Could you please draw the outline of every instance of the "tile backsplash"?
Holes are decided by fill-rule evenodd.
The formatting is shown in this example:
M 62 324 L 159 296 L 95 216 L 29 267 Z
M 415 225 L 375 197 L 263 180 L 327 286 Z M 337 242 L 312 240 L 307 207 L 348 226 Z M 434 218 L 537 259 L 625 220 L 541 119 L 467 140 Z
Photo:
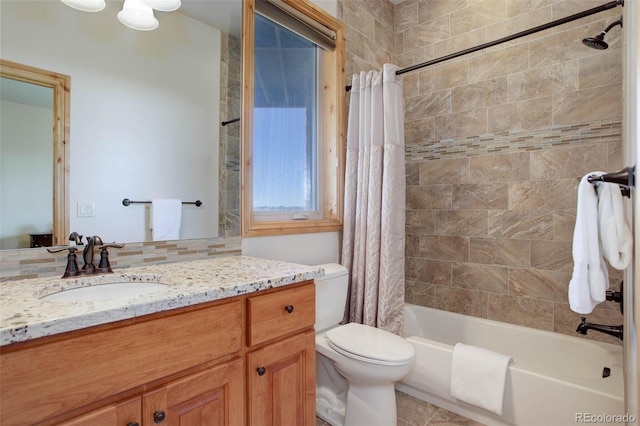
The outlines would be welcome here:
M 241 255 L 241 237 L 236 237 L 199 239 L 186 240 L 128 243 L 121 249 L 109 249 L 109 259 L 113 270 L 129 267 L 204 259 L 213 257 L 236 256 Z M 4 250 L 0 251 L 0 282 L 14 280 L 62 275 L 65 271 L 67 260 L 67 251 L 51 254 L 44 248 L 24 249 Z M 79 267 L 82 267 L 82 252 L 77 253 Z M 100 259 L 96 250 L 96 258 L 94 264 Z

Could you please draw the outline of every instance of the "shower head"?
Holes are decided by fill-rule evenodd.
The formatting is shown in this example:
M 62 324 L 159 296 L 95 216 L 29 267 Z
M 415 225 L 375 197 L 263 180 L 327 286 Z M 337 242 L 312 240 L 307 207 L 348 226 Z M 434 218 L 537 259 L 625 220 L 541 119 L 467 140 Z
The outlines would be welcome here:
M 619 20 L 611 24 L 603 31 L 595 37 L 589 37 L 582 40 L 582 43 L 587 46 L 599 50 L 606 50 L 609 46 L 604 40 L 605 35 L 614 27 L 618 25 L 622 26 L 622 16 Z

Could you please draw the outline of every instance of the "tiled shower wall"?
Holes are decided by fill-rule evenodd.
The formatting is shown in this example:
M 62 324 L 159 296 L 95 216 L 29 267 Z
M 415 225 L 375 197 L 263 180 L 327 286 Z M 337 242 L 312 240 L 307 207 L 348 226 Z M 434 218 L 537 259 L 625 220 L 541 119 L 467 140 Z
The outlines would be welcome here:
M 611 30 L 606 39 L 611 47 L 605 51 L 592 50 L 579 43 L 582 38 L 596 35 L 621 15 L 618 8 L 421 70 L 404 74 L 407 191 L 406 302 L 573 335 L 580 317 L 570 311 L 567 301 L 567 288 L 572 269 L 571 248 L 578 178 L 592 170 L 614 171 L 621 168 L 621 72 L 620 27 Z M 600 0 L 405 0 L 397 6 L 382 0 L 350 0 L 338 2 L 340 17 L 346 25 L 346 85 L 354 72 L 378 69 L 387 61 L 406 67 L 487 42 L 600 5 Z M 588 316 L 590 321 L 617 325 L 623 322 L 616 304 L 607 301 Z M 592 332 L 587 338 L 616 342 L 612 337 Z M 622 274 L 611 270 L 611 284 L 616 290 Z
M 404 79 L 407 161 L 407 191 L 406 300 L 410 303 L 573 335 L 581 317 L 568 309 L 567 288 L 572 269 L 571 245 L 575 214 L 578 178 L 593 170 L 614 171 L 621 168 L 621 128 L 622 106 L 620 28 L 613 29 L 605 38 L 611 48 L 602 52 L 582 46 L 582 37 L 594 36 L 620 17 L 620 9 L 616 9 L 405 75 Z M 549 22 L 599 5 L 601 1 L 516 0 L 406 0 L 395 7 L 395 62 L 402 67 L 419 63 Z M 588 317 L 589 321 L 615 325 L 623 323 L 617 304 L 602 304 Z M 611 285 L 617 289 L 622 274 L 612 270 Z M 590 332 L 589 338 L 617 342 L 609 336 Z

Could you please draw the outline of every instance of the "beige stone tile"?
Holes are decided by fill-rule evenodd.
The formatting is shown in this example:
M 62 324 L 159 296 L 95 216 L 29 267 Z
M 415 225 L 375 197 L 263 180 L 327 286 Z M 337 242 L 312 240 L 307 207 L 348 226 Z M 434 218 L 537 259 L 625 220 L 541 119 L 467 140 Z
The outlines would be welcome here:
M 468 6 L 466 0 L 418 0 L 419 16 L 419 22 L 422 23 L 444 16 Z
M 406 262 L 406 278 L 409 280 L 427 284 L 442 285 L 451 285 L 451 262 L 445 261 L 430 260 L 421 258 L 408 258 Z
M 553 302 L 544 300 L 540 300 L 524 297 L 509 296 L 489 293 L 488 298 L 487 318 L 490 319 L 544 330 L 553 331 L 554 327 L 554 310 Z
M 464 85 L 468 83 L 469 71 L 469 62 L 465 59 L 459 59 L 428 67 L 419 72 L 420 90 L 422 94 L 437 91 L 448 89 L 452 87 Z
M 571 272 L 546 271 L 530 268 L 510 268 L 509 272 L 508 291 L 509 295 L 514 296 L 531 297 L 529 298 L 548 300 L 555 302 L 566 302 L 567 298 L 568 284 L 571 277 Z
M 345 2 L 343 9 L 343 20 L 351 24 L 362 34 L 372 38 L 375 33 L 375 21 L 373 16 L 368 13 L 355 2 Z
M 575 92 L 557 95 L 553 97 L 553 125 L 567 125 L 601 120 L 618 119 L 622 118 L 622 89 L 620 85 L 612 85 L 582 90 Z
M 410 50 L 418 48 L 423 45 L 432 43 L 449 38 L 449 20 L 447 15 L 435 19 L 424 23 L 406 30 L 403 33 L 403 50 Z
M 426 186 L 409 187 L 406 189 L 407 197 L 407 209 L 450 209 L 452 196 L 451 193 L 451 185 L 428 185 Z
M 571 272 L 573 268 L 572 250 L 572 246 L 571 242 L 565 241 L 539 241 L 533 240 L 531 243 L 531 266 L 538 269 L 546 270 Z
M 414 145 L 426 142 L 433 141 L 435 137 L 435 120 L 433 116 L 428 118 L 424 118 L 412 121 L 405 121 L 405 145 L 407 146 Z
M 499 182 L 528 179 L 529 177 L 529 154 L 525 152 L 517 152 L 519 153 L 498 154 L 478 156 L 470 158 L 470 177 L 472 182 L 482 183 L 491 182 Z
M 347 52 L 352 54 L 359 58 L 364 59 L 365 55 L 365 36 L 356 29 L 348 25 L 346 29 L 345 44 L 345 48 Z M 349 70 L 352 72 L 359 72 L 359 69 Z
M 605 20 L 601 19 L 596 22 L 560 32 L 538 39 L 532 40 L 529 44 L 529 65 L 531 69 L 547 66 L 558 63 L 593 55 L 594 50 L 582 44 L 581 40 L 585 38 L 585 34 L 593 34 L 594 36 L 603 30 L 606 26 Z
M 451 286 L 456 287 L 489 292 L 507 294 L 508 290 L 508 268 L 500 266 L 486 265 L 454 262 L 452 265 Z
M 514 0 L 507 2 L 507 17 L 513 17 L 518 15 L 522 15 L 534 10 L 545 7 L 554 3 L 557 0 Z
M 552 124 L 552 96 L 539 98 L 488 107 L 488 131 L 493 132 L 526 130 L 533 130 L 550 128 Z
M 420 96 L 416 96 L 405 99 L 405 117 L 407 121 L 410 121 L 445 115 L 451 113 L 451 92 L 448 90 L 428 93 Z
M 469 83 L 473 83 L 527 70 L 529 69 L 528 50 L 528 43 L 522 43 L 517 45 L 490 52 L 484 55 L 474 57 L 469 60 Z
M 405 227 L 407 233 L 420 234 L 434 234 L 436 227 L 435 210 L 406 210 L 406 218 Z
M 472 5 L 472 6 L 457 10 L 452 12 L 450 18 L 451 34 L 456 35 L 478 28 L 487 26 L 506 18 L 506 0 L 486 0 Z
M 554 2 L 553 7 L 553 20 L 560 19 L 604 4 L 598 0 L 563 0 Z M 570 29 L 591 23 L 596 22 L 608 17 L 614 17 L 619 18 L 621 12 L 615 8 L 612 10 L 603 12 L 582 18 L 576 21 L 570 22 L 561 26 L 556 30 L 558 31 Z M 599 33 L 593 33 L 594 36 Z
M 488 222 L 488 236 L 496 238 L 505 238 L 535 240 L 549 240 L 553 239 L 554 224 L 552 211 L 524 210 L 522 211 L 498 210 L 489 211 Z
M 455 209 L 506 209 L 508 206 L 508 187 L 507 183 L 493 182 L 488 183 L 472 184 L 457 184 L 452 187 L 453 191 L 452 207 Z
M 441 41 L 433 43 L 434 53 L 437 57 L 441 57 L 473 47 L 487 42 L 486 28 L 483 27 Z M 446 2 L 450 0 L 442 0 Z
M 425 161 L 420 163 L 419 174 L 419 182 L 424 185 L 437 183 L 441 184 L 458 183 L 469 183 L 469 158 L 465 157 L 463 158 L 447 158 Z
M 411 66 L 428 61 L 434 58 L 434 49 L 433 44 L 429 44 L 431 45 L 423 46 L 415 50 L 405 51 L 397 54 L 395 60 L 396 64 L 400 67 L 403 68 Z
M 452 112 L 456 112 L 472 110 L 479 108 L 505 103 L 507 99 L 507 77 L 503 78 L 488 80 L 473 84 L 453 88 L 451 92 L 451 106 Z
M 435 308 L 436 304 L 436 297 L 435 292 L 438 285 L 428 284 L 417 282 L 407 280 L 405 286 L 405 303 L 409 303 L 428 307 Z
M 380 46 L 374 41 L 367 38 L 365 41 L 365 60 L 374 66 L 375 69 L 380 69 L 386 63 L 392 62 L 392 57 L 391 52 L 385 49 Z
M 417 96 L 420 92 L 419 85 L 419 77 L 417 73 L 409 73 L 407 74 L 403 74 L 401 77 L 403 88 L 405 98 L 413 96 Z
M 420 256 L 427 259 L 436 260 L 467 262 L 469 259 L 469 238 L 457 236 L 441 236 L 428 235 L 424 236 L 420 236 Z
M 500 265 L 522 267 L 528 267 L 530 264 L 530 242 L 525 240 L 502 239 L 484 238 L 470 238 L 469 243 L 469 260 L 473 263 Z
M 376 21 L 375 24 L 375 42 L 379 44 L 383 48 L 390 52 L 394 52 L 394 33 L 390 29 L 386 27 L 380 22 Z
M 555 210 L 553 213 L 553 223 L 554 235 L 553 239 L 557 241 L 564 241 L 571 242 L 573 239 L 573 235 L 576 217 L 576 210 Z
M 397 418 L 407 422 L 407 424 L 415 426 L 424 426 L 428 425 L 431 418 L 437 411 L 438 407 L 411 396 L 399 391 L 396 391 Z
M 405 164 L 406 186 L 417 185 L 419 184 L 420 162 L 408 162 Z
M 477 317 L 486 318 L 487 312 L 487 298 L 489 293 L 478 291 L 459 288 L 441 286 L 436 289 L 436 308 L 448 311 Z
M 622 145 L 621 140 L 614 142 L 609 142 L 606 144 L 607 154 L 607 171 L 615 171 L 620 170 L 624 167 L 622 159 Z
M 468 236 L 487 237 L 488 221 L 487 216 L 488 214 L 486 210 L 468 210 L 441 210 L 435 211 L 436 221 L 435 233 L 439 235 L 449 235 Z
M 417 0 L 407 0 L 397 4 L 394 8 L 394 28 L 395 32 L 402 32 L 418 24 L 418 4 Z
M 405 238 L 405 258 L 407 259 L 411 257 L 419 257 L 419 238 L 418 234 L 407 231 Z
M 460 137 L 481 135 L 487 133 L 487 109 L 482 108 L 476 110 L 468 111 L 441 116 L 435 118 L 435 140 L 450 139 Z
M 489 40 L 497 40 L 501 38 L 506 37 L 537 26 L 545 24 L 551 21 L 552 9 L 550 6 L 548 7 L 537 8 L 524 13 L 519 14 L 515 16 L 511 16 L 507 19 L 487 27 L 487 35 Z M 551 34 L 553 30 L 544 30 L 509 43 L 516 43 L 542 37 Z M 506 4 L 513 3 L 513 0 L 509 0 Z
M 597 331 L 589 330 L 586 336 L 580 334 L 576 332 L 576 328 L 580 324 L 582 316 L 586 318 L 587 322 L 609 325 L 619 325 L 623 324 L 623 317 L 619 310 L 603 309 L 601 304 L 596 307 L 591 314 L 586 315 L 573 312 L 570 308 L 568 303 L 555 303 L 555 318 L 554 331 L 575 337 L 582 337 L 591 340 L 596 340 L 619 345 L 623 344 L 620 340 L 612 336 Z
M 622 85 L 622 56 L 618 50 L 604 51 L 599 55 L 586 57 L 579 60 L 579 90 L 602 86 Z
M 606 146 L 599 144 L 587 144 L 578 146 L 568 146 L 558 147 L 536 151 L 531 151 L 530 156 L 531 180 L 541 180 L 571 178 L 578 178 L 592 171 L 601 169 L 603 166 L 603 160 L 606 156 Z
M 544 209 L 548 210 L 559 209 L 576 209 L 578 179 L 573 179 L 544 180 L 534 181 L 525 181 L 513 182 L 509 184 L 509 210 L 525 210 Z
M 528 99 L 550 96 L 560 93 L 572 92 L 578 89 L 578 61 L 567 61 L 546 67 L 539 68 L 508 75 L 508 102 L 515 102 Z

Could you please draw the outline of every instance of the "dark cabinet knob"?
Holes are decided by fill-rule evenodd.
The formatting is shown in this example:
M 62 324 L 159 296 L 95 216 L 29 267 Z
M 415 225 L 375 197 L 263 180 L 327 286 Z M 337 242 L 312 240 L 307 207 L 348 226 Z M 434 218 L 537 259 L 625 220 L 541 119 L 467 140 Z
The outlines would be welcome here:
M 126 425 L 129 426 L 139 426 L 139 423 L 137 422 L 130 422 Z
M 266 368 L 264 367 L 260 367 L 256 369 L 257 372 L 259 376 L 263 376 L 266 372 Z
M 292 313 L 294 310 L 294 306 L 292 305 L 287 305 L 286 307 L 285 305 L 285 309 L 288 313 Z
M 154 423 L 158 424 L 163 422 L 164 421 L 166 417 L 166 413 L 163 411 L 158 411 L 154 413 L 154 418 L 153 416 Z

